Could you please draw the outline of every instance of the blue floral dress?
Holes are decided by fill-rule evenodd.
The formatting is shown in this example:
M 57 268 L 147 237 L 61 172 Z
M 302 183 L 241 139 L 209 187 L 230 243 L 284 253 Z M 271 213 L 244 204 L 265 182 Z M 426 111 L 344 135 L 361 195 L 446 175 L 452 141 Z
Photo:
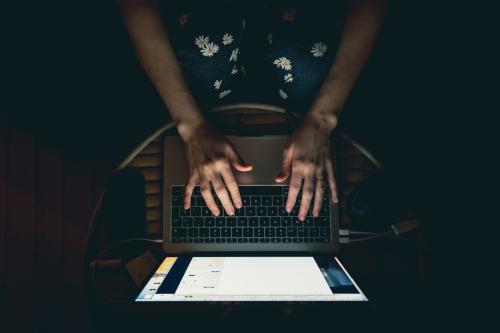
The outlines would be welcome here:
M 329 1 L 270 1 L 256 0 L 251 2 L 219 1 L 170 1 L 161 5 L 167 31 L 194 97 L 204 110 L 224 104 L 243 102 L 266 103 L 281 106 L 294 113 L 304 114 L 312 102 L 332 64 L 338 42 L 345 5 L 341 2 Z

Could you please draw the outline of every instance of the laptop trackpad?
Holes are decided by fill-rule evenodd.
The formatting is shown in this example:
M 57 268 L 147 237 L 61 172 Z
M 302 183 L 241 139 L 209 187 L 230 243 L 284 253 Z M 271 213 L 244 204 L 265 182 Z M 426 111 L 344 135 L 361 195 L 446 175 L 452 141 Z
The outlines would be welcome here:
M 234 174 L 239 184 L 252 184 L 263 185 L 276 184 L 275 179 L 281 167 L 283 151 L 286 145 L 288 136 L 274 136 L 246 137 L 228 136 L 227 138 L 233 143 L 241 157 L 248 163 L 253 164 L 253 170 L 249 172 L 240 172 L 233 169 Z M 177 136 L 170 136 L 165 139 L 165 153 L 168 157 L 165 161 L 165 178 L 167 187 L 174 184 L 185 184 L 187 177 L 187 165 L 185 158 L 184 146 L 182 140 Z
M 235 146 L 239 154 L 245 161 L 253 166 L 253 170 L 249 172 L 242 172 L 234 171 L 235 176 L 239 184 L 275 184 L 275 178 L 279 172 L 281 167 L 283 151 L 286 145 L 288 137 L 284 136 L 243 137 L 242 137 L 228 136 L 228 138 Z

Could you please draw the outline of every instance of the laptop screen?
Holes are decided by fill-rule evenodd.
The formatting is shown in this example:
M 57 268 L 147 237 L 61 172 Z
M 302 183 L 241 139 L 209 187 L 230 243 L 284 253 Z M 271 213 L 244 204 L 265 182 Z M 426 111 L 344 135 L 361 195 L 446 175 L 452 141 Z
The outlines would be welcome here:
M 178 257 L 166 257 L 135 300 L 142 302 L 175 301 L 366 301 L 367 299 L 346 271 L 337 258 L 324 256 L 310 257 L 203 257 L 182 256 Z

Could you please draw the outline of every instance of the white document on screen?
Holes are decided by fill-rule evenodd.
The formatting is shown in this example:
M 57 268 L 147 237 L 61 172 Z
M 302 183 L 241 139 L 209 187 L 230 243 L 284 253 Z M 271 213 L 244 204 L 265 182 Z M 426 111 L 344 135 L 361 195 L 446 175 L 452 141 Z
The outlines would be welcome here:
M 174 295 L 220 295 L 224 296 L 239 295 L 266 295 L 270 296 L 276 295 L 302 296 L 307 295 L 324 296 L 333 295 L 313 257 L 193 257 Z

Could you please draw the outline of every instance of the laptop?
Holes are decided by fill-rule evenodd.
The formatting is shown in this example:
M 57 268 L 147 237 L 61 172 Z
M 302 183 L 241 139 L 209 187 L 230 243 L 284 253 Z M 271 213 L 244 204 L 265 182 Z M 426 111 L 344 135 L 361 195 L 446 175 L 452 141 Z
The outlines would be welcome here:
M 199 191 L 199 187 L 195 188 L 190 209 L 183 209 L 183 189 L 188 175 L 183 143 L 178 136 L 169 136 L 164 139 L 164 203 L 163 246 L 166 256 L 142 286 L 140 294 L 136 297 L 135 302 L 217 301 L 367 301 L 366 297 L 336 257 L 332 256 L 338 249 L 338 206 L 330 204 L 329 191 L 325 191 L 320 217 L 313 217 L 310 212 L 303 222 L 297 218 L 300 200 L 289 214 L 284 209 L 289 186 L 275 183 L 274 179 L 281 165 L 282 153 L 287 141 L 288 136 L 228 137 L 244 160 L 253 165 L 253 171 L 242 173 L 234 170 L 244 206 L 229 217 L 221 207 L 221 216 L 215 217 L 207 208 Z
M 244 160 L 254 166 L 251 172 L 240 172 L 233 170 L 243 202 L 243 208 L 236 210 L 235 216 L 227 216 L 219 201 L 221 216 L 215 217 L 207 208 L 200 194 L 199 186 L 195 188 L 190 210 L 183 210 L 183 187 L 188 176 L 183 143 L 178 136 L 165 137 L 164 146 L 165 155 L 164 164 L 164 220 L 163 231 L 164 249 L 166 253 L 221 252 L 232 251 L 326 253 L 335 253 L 338 249 L 338 205 L 330 205 L 329 190 L 325 191 L 320 217 L 312 217 L 310 209 L 305 221 L 298 220 L 298 212 L 300 204 L 301 192 L 291 213 L 287 213 L 284 208 L 288 192 L 288 185 L 276 184 L 275 178 L 281 166 L 283 151 L 289 136 L 228 137 Z

